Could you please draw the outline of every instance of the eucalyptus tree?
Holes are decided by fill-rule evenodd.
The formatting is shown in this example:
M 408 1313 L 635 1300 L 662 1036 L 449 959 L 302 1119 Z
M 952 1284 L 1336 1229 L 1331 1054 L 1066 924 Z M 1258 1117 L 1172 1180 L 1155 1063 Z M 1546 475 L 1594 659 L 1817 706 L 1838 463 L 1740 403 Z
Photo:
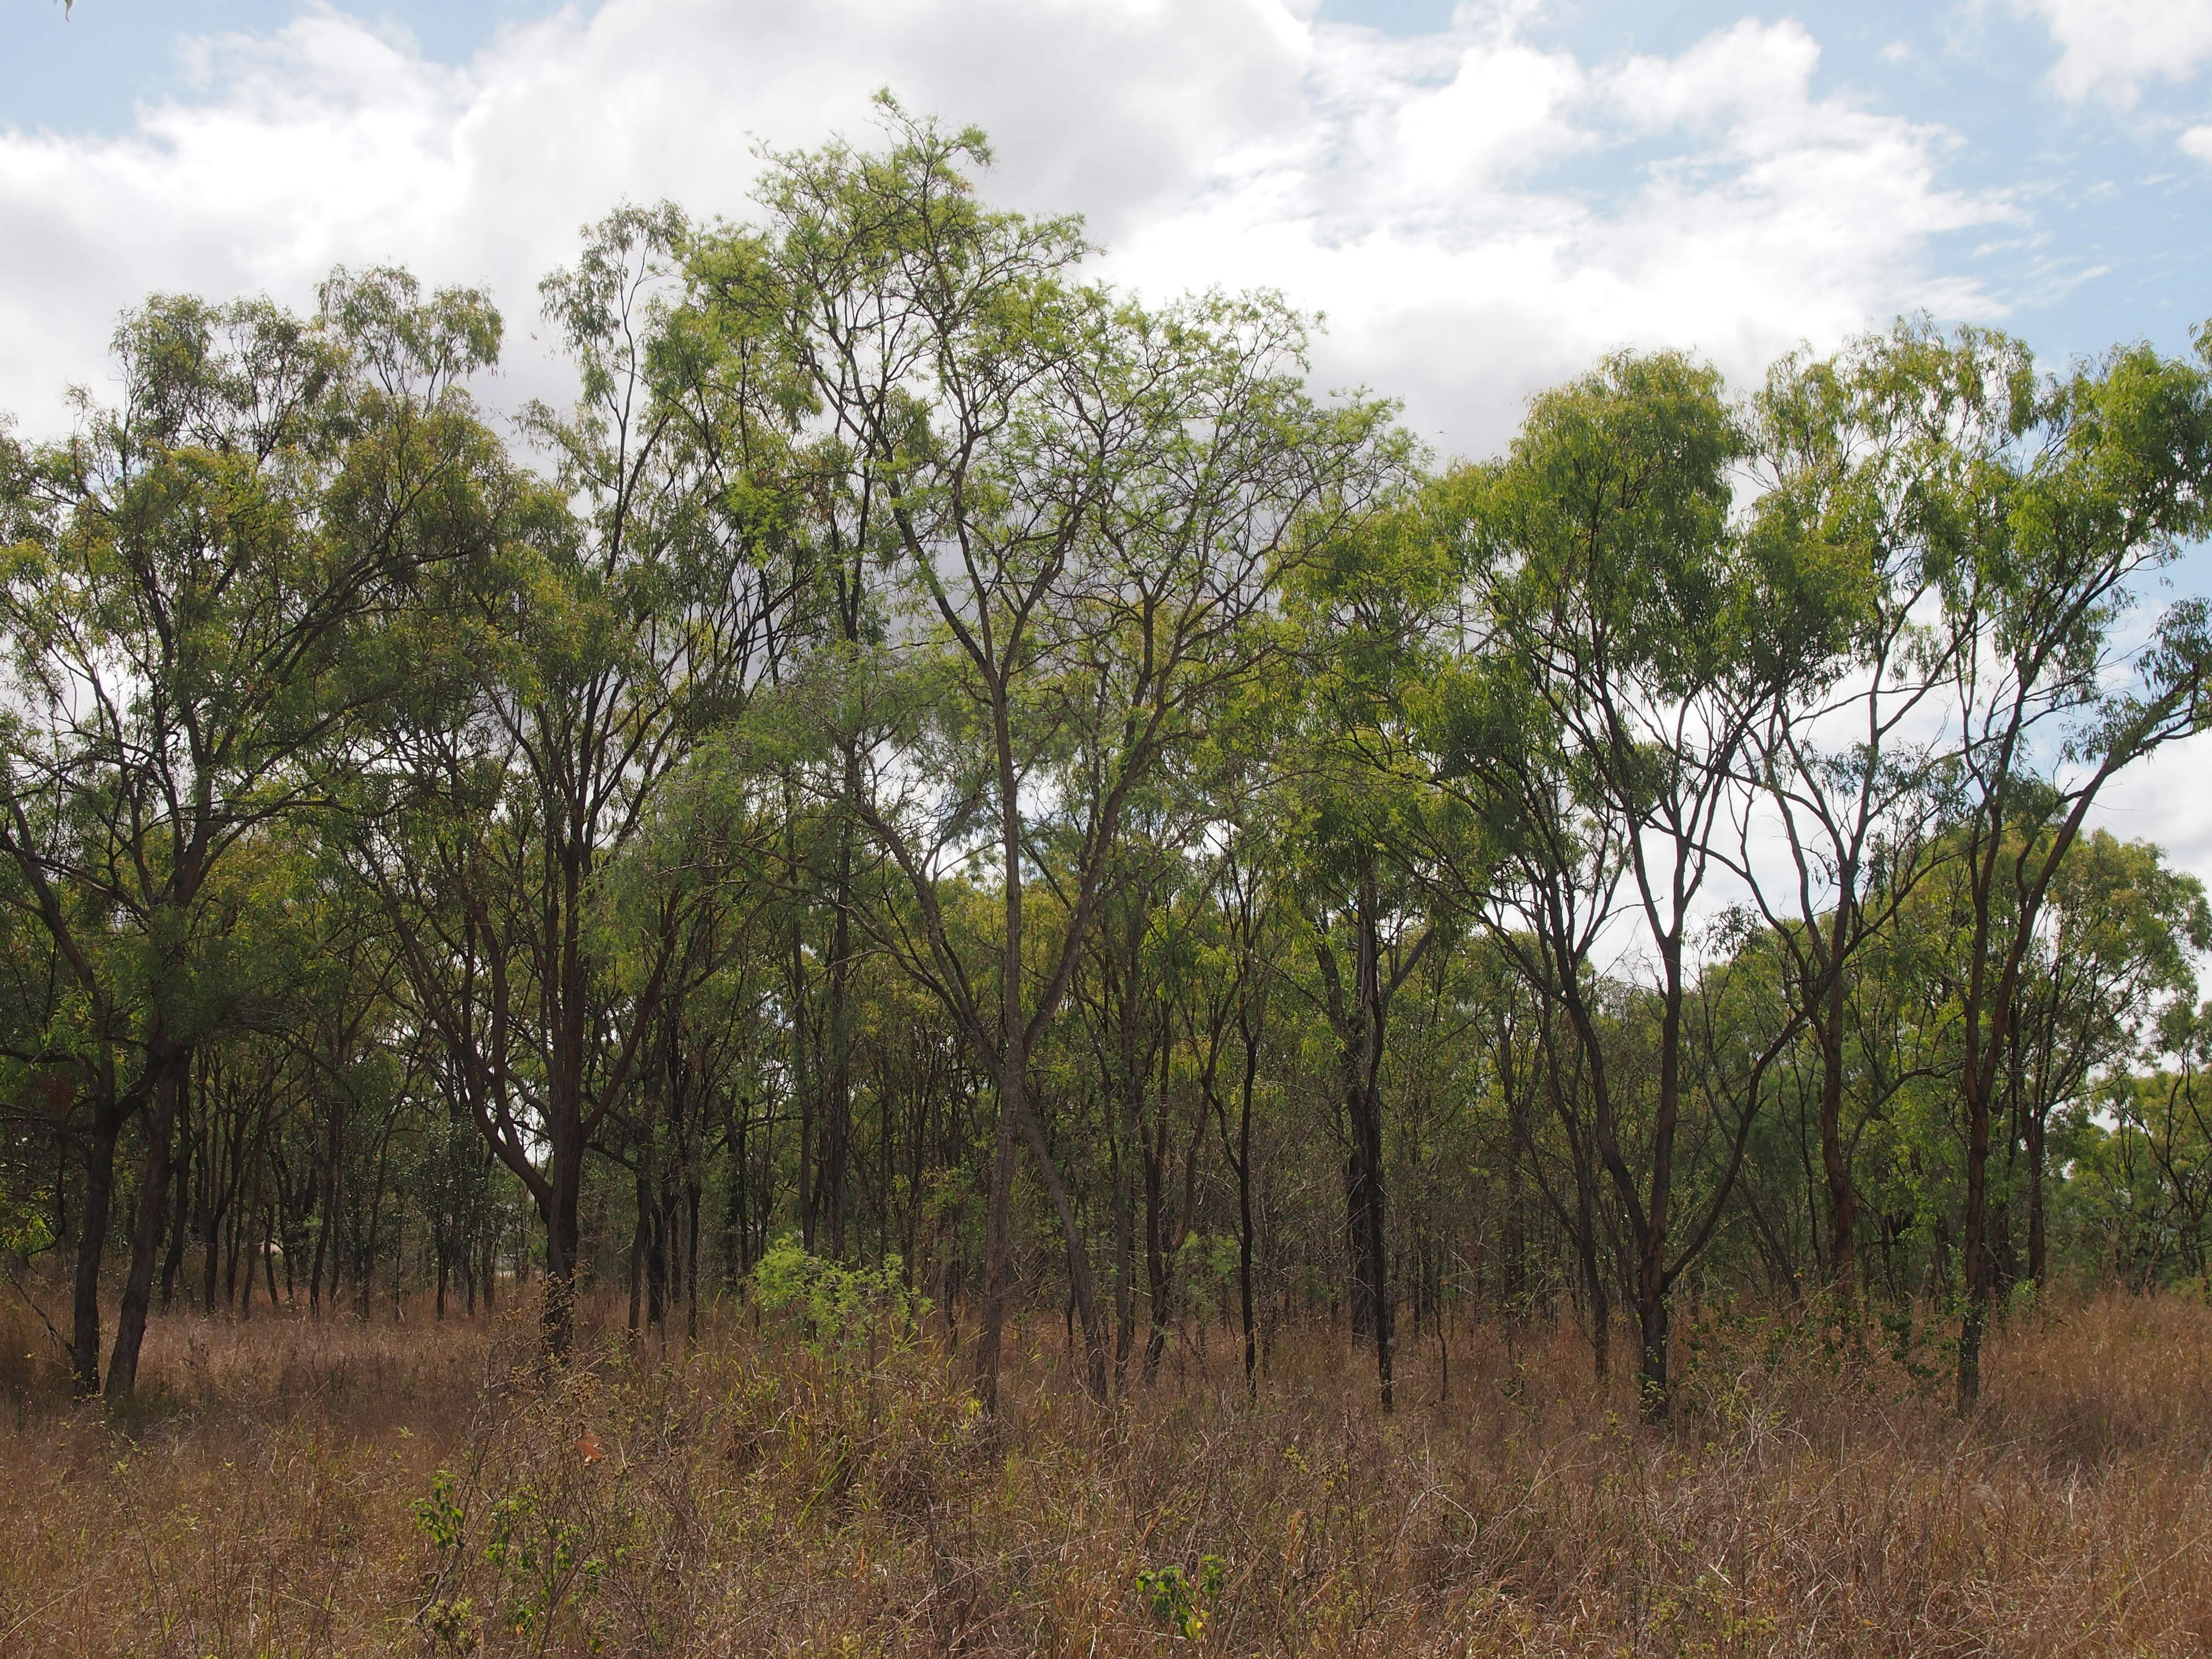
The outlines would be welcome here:
M 2212 1281 L 2212 1097 L 2203 1075 L 2212 1024 L 2200 1009 L 2175 1011 L 2162 1020 L 2155 1042 L 2157 1069 L 2112 1078 L 2100 1092 L 2097 1103 L 2109 1115 L 2110 1128 L 2086 1113 L 2075 1128 L 2072 1167 L 2058 1197 L 2062 1224 L 2094 1243 L 2095 1268 L 2133 1289 L 2146 1290 L 2178 1274 L 2196 1279 L 2199 1291 Z
M 967 169 L 988 162 L 983 137 L 908 119 L 892 107 L 890 148 L 871 156 L 841 147 L 781 159 L 764 186 L 765 229 L 728 237 L 699 262 L 704 305 L 734 339 L 764 339 L 798 368 L 809 397 L 794 425 L 816 476 L 810 525 L 816 539 L 866 552 L 884 575 L 880 635 L 825 647 L 798 707 L 814 727 L 851 738 L 854 769 L 813 786 L 852 813 L 902 883 L 905 902 L 855 911 L 869 938 L 941 1000 L 998 1095 L 976 1376 L 994 1399 L 1012 1263 L 1011 1220 L 1017 1139 L 1026 1141 L 1060 1219 L 1094 1389 L 1105 1387 L 1104 1335 L 1079 1221 L 1030 1093 L 1030 1055 L 1075 973 L 1132 792 L 1200 727 L 1223 692 L 1283 659 L 1281 641 L 1262 624 L 1279 571 L 1328 524 L 1358 510 L 1384 462 L 1381 406 L 1316 407 L 1301 389 L 1302 323 L 1273 299 L 1208 297 L 1153 312 L 1073 277 L 1086 249 L 1075 222 L 989 210 L 977 202 Z M 989 937 L 963 935 L 948 896 L 986 866 L 996 887 Z M 1060 891 L 1042 917 L 1030 893 L 1046 830 L 1066 848 Z
M 1148 1326 L 1143 1344 L 1142 1376 L 1147 1385 L 1156 1381 L 1184 1291 L 1178 1266 L 1200 1221 L 1201 1159 L 1217 1123 L 1226 1135 L 1226 1068 L 1232 1060 L 1232 1027 L 1243 1023 L 1247 1068 L 1257 1066 L 1254 977 L 1260 969 L 1224 882 L 1251 902 L 1250 872 L 1238 869 L 1235 832 L 1206 820 L 1219 799 L 1188 800 L 1196 817 L 1161 811 L 1158 797 L 1108 878 L 1090 949 L 1072 990 L 1088 1043 L 1087 1069 L 1098 1081 L 1114 1211 L 1115 1258 L 1115 1379 L 1121 1384 L 1133 1345 L 1139 1200 Z M 1249 1117 L 1230 1163 L 1242 1173 L 1241 1234 L 1249 1231 Z
M 678 883 L 626 927 L 608 902 L 607 872 L 639 839 L 669 781 L 708 735 L 738 714 L 777 647 L 790 586 L 775 506 L 775 433 L 755 420 L 754 365 L 738 354 L 704 351 L 678 324 L 675 259 L 687 233 L 680 214 L 668 206 L 623 208 L 589 230 L 580 258 L 542 283 L 544 313 L 577 371 L 580 399 L 569 411 L 531 404 L 522 424 L 550 458 L 553 487 L 518 494 L 501 526 L 500 565 L 448 590 L 439 629 L 441 680 L 394 724 L 395 763 L 373 780 L 372 830 L 359 842 L 365 872 L 382 886 L 418 1016 L 443 1047 L 447 1079 L 500 1158 L 531 1193 L 546 1228 L 545 1343 L 556 1353 L 569 1343 L 584 1164 L 593 1139 L 635 1078 L 685 935 L 684 907 L 702 889 Z
M 1827 1210 L 1825 1248 L 1815 1248 L 1838 1317 L 1847 1316 L 1855 1295 L 1857 1203 L 1851 1165 L 1856 1135 L 1846 1126 L 1852 966 L 1940 859 L 1946 754 L 1936 712 L 1962 641 L 1942 623 L 1937 589 L 1946 563 L 1940 486 L 1951 455 L 1948 434 L 1923 422 L 1888 340 L 1875 337 L 1823 361 L 1793 356 L 1775 366 L 1750 412 L 1760 484 L 1749 534 L 1778 544 L 1832 631 L 1812 638 L 1787 684 L 1752 731 L 1743 759 L 1748 783 L 1734 866 L 1791 966 L 1785 992 L 1800 1009 L 1815 1051 L 1818 1146 Z M 1774 829 L 1787 858 L 1778 872 L 1763 868 L 1755 842 Z
M 1167 1268 L 1161 1217 L 1164 1168 L 1168 1161 L 1168 1082 L 1175 1044 L 1173 985 L 1162 972 L 1166 958 L 1186 942 L 1170 918 L 1183 879 L 1182 848 L 1139 832 L 1131 835 L 1103 884 L 1097 918 L 1069 989 L 1073 1024 L 1080 1032 L 1068 1069 L 1092 1085 L 1067 1091 L 1095 1098 L 1111 1206 L 1115 1387 L 1123 1389 L 1135 1340 L 1139 1234 L 1136 1188 L 1143 1186 L 1143 1248 L 1152 1316 L 1143 1355 L 1145 1381 L 1152 1382 L 1167 1339 Z
M 1285 977 L 1325 1019 L 1334 1041 L 1335 1125 L 1344 1146 L 1343 1181 L 1352 1334 L 1373 1344 L 1382 1404 L 1394 1403 L 1395 1297 L 1390 1285 L 1383 1082 L 1392 1003 L 1443 938 L 1422 866 L 1437 857 L 1455 802 L 1433 793 L 1416 763 L 1411 706 L 1443 659 L 1435 637 L 1453 598 L 1451 562 L 1431 516 L 1401 492 L 1380 511 L 1323 544 L 1297 574 L 1292 596 L 1307 681 L 1285 694 L 1279 799 L 1290 827 L 1277 837 L 1290 902 L 1302 920 L 1313 976 Z
M 481 551 L 491 518 L 485 495 L 497 452 L 458 383 L 496 352 L 498 322 L 479 294 L 447 290 L 426 300 L 402 273 L 335 277 L 313 322 L 261 300 L 222 305 L 161 296 L 126 315 L 114 339 L 122 396 L 112 408 L 80 393 L 75 435 L 15 456 L 6 483 L 15 537 L 0 593 L 0 624 L 9 641 L 5 725 L 0 728 L 0 849 L 22 878 L 9 890 L 66 962 L 76 1016 L 51 1059 L 71 1070 L 86 1105 L 86 1194 L 78 1237 L 71 1363 L 80 1390 L 100 1386 L 100 1283 L 121 1132 L 137 1119 L 143 1148 L 124 1291 L 105 1391 L 114 1401 L 131 1395 L 164 1218 L 178 1098 L 196 1048 L 221 1031 L 237 991 L 219 958 L 228 922 L 217 878 L 242 846 L 327 804 L 331 773 L 355 763 L 372 712 L 408 677 L 410 616 L 428 569 Z
M 1208 893 L 1215 909 L 1212 955 L 1217 982 L 1226 986 L 1237 1039 L 1235 1129 L 1231 1131 L 1227 1085 L 1209 1088 L 1225 1163 L 1235 1180 L 1237 1194 L 1237 1287 L 1247 1393 L 1256 1392 L 1259 1351 L 1255 1292 L 1255 1235 L 1254 1120 L 1260 1091 L 1273 982 L 1267 959 L 1270 940 L 1279 934 L 1283 908 L 1279 889 L 1270 878 L 1262 851 L 1247 844 L 1261 837 L 1231 836 L 1216 863 Z
M 634 984 L 641 969 L 659 975 L 660 995 L 635 1016 L 647 1025 L 633 1084 L 608 1115 L 620 1135 L 599 1148 L 631 1169 L 636 1197 L 631 1265 L 631 1332 L 644 1322 L 662 1328 L 672 1297 L 684 1299 L 687 1335 L 697 1336 L 702 1212 L 713 1143 L 727 1127 L 726 1107 L 764 1033 L 757 983 L 785 891 L 758 868 L 781 837 L 773 800 L 732 768 L 726 749 L 708 744 L 664 784 L 640 830 L 605 866 L 597 926 L 602 933 L 648 944 L 629 953 L 629 977 Z
M 2212 331 L 2200 331 L 2197 361 L 2164 357 L 2146 344 L 2121 349 L 2058 378 L 2039 378 L 2027 349 L 2005 337 L 1969 329 L 1946 338 L 1923 326 L 1900 326 L 1882 351 L 1898 405 L 1942 440 L 1945 462 L 1926 479 L 1944 627 L 1960 641 L 1948 659 L 1944 691 L 1969 924 L 1960 1005 L 1966 1196 L 1962 1244 L 1965 1302 L 1956 1369 L 1960 1408 L 1978 1398 L 1982 1338 L 1993 1285 L 1989 1168 L 2008 1045 L 2044 905 L 2105 786 L 2123 769 L 2203 726 L 2212 620 L 2201 599 L 2175 599 L 2142 626 L 2126 622 L 2149 576 L 2205 527 L 2212 471 Z
M 1421 845 L 1425 878 L 1438 898 L 1481 929 L 1492 954 L 1526 992 L 1526 1007 L 1503 985 L 1495 987 L 1493 1049 L 1514 1155 L 1575 1249 L 1575 1273 L 1598 1376 L 1611 1367 L 1612 1256 L 1598 1126 L 1613 1127 L 1616 1085 L 1606 1042 L 1614 989 L 1605 982 L 1598 952 L 1614 928 L 1630 831 L 1605 806 L 1587 761 L 1571 748 L 1562 723 L 1534 684 L 1534 660 L 1505 650 L 1462 649 L 1434 665 L 1417 706 L 1416 744 L 1431 787 L 1460 809 L 1420 821 L 1438 830 Z M 1463 474 L 1443 479 L 1435 491 L 1445 541 L 1473 479 Z
M 1513 677 L 1618 852 L 1638 935 L 1655 957 L 1656 1053 L 1648 1131 L 1635 1169 L 1612 1079 L 1603 1077 L 1602 1035 L 1584 998 L 1566 1005 L 1589 1077 L 1592 1142 L 1629 1224 L 1645 1407 L 1667 1409 L 1669 1291 L 1711 1235 L 1750 1124 L 1749 1103 L 1737 1126 L 1733 1159 L 1703 1218 L 1681 1227 L 1675 1219 L 1677 1145 L 1691 1089 L 1686 1012 L 1698 971 L 1691 937 L 1740 796 L 1739 763 L 1757 731 L 1823 632 L 1820 611 L 1781 545 L 1740 535 L 1730 521 L 1730 471 L 1747 446 L 1712 371 L 1666 354 L 1613 357 L 1595 374 L 1537 398 L 1506 459 L 1469 471 L 1459 483 L 1479 653 L 1523 665 Z M 1565 993 L 1574 975 L 1551 973 L 1551 984 Z
M 2039 1289 L 2049 1284 L 2047 1196 L 2051 1171 L 2049 1144 L 2053 1115 L 2084 1103 L 2097 1083 L 2127 1072 L 2166 1033 L 2192 1013 L 2197 982 L 2192 959 L 2212 947 L 2212 911 L 2198 878 L 2170 867 L 2156 845 L 2120 840 L 2102 829 L 2077 838 L 2047 892 L 2008 1030 L 2002 1086 L 2008 1101 L 2011 1143 L 2022 1164 L 2014 1184 L 2025 1211 L 2026 1259 L 2014 1268 Z

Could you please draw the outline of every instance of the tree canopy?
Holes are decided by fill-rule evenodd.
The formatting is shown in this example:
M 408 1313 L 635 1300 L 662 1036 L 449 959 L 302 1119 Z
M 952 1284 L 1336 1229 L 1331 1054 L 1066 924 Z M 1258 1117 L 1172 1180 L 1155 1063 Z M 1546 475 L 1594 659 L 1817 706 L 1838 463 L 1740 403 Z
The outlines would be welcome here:
M 576 401 L 495 420 L 470 390 L 497 362 L 504 325 L 489 299 L 384 269 L 333 272 L 312 316 L 265 301 L 152 296 L 117 329 L 112 403 L 81 392 L 66 439 L 0 438 L 0 1251 L 68 1261 L 72 1306 L 52 1322 L 80 1391 L 129 1397 L 150 1310 L 292 1299 L 368 1315 L 420 1288 L 476 1306 L 538 1279 L 547 1353 L 568 1352 L 584 1286 L 623 1283 L 641 1336 L 762 1273 L 783 1285 L 835 1262 L 944 1325 L 990 1407 L 1012 1320 L 1058 1306 L 1091 1393 L 1140 1386 L 1194 1323 L 1235 1323 L 1249 1375 L 1285 1320 L 1339 1320 L 1392 1403 L 1394 1346 L 1471 1319 L 1578 1321 L 1601 1372 L 1625 1310 L 1645 1410 L 1668 1411 L 1682 1297 L 1765 1295 L 1834 1332 L 1955 1330 L 1954 1386 L 1972 1404 L 1986 1322 L 2058 1280 L 2150 1286 L 2212 1272 L 2212 1179 L 2195 964 L 2212 931 L 2200 883 L 2095 816 L 2113 779 L 2201 729 L 2212 623 L 2156 580 L 2204 534 L 2212 463 L 2212 331 L 2189 358 L 2130 344 L 2051 374 L 2002 334 L 1907 319 L 1736 389 L 1692 354 L 1623 350 L 1534 400 L 1503 456 L 1441 465 L 1399 428 L 1390 403 L 1309 385 L 1306 317 L 1272 293 L 1144 301 L 1092 280 L 1081 225 L 987 206 L 985 141 L 885 106 L 884 143 L 772 157 L 749 223 L 700 222 L 672 204 L 618 208 L 540 288 L 543 327 L 573 366 Z

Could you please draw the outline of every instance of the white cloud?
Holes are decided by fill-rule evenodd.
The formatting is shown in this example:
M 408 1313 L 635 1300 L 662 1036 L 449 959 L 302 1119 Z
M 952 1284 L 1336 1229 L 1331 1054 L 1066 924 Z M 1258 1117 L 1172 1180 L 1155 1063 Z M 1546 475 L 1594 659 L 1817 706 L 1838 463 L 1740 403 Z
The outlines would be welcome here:
M 2207 763 L 2212 763 L 2212 732 L 2192 736 L 2119 775 L 2100 795 L 2094 817 L 2100 826 L 2124 839 L 2153 841 L 2166 849 L 2172 864 L 2212 883 L 2212 785 Z
M 2007 216 L 2002 202 L 1945 191 L 1936 177 L 1944 134 L 1813 93 L 1818 45 L 1801 25 L 1740 23 L 1674 56 L 1594 64 L 1531 43 L 1515 9 L 1462 8 L 1451 32 L 1407 41 L 1312 20 L 1301 0 L 827 0 L 809 5 L 613 0 L 504 32 L 465 67 L 426 63 L 404 40 L 323 9 L 274 33 L 205 42 L 195 93 L 141 110 L 135 130 L 115 138 L 0 133 L 0 244 L 16 251 L 0 278 L 0 404 L 50 424 L 65 381 L 96 375 L 114 313 L 149 289 L 264 289 L 299 304 L 332 262 L 401 259 L 433 281 L 487 283 L 526 333 L 536 276 L 571 251 L 577 226 L 620 199 L 672 195 L 698 213 L 744 216 L 757 141 L 787 147 L 869 131 L 868 94 L 889 84 L 913 107 L 989 129 L 1003 161 L 990 191 L 1020 207 L 1085 211 L 1116 275 L 1156 294 L 1202 283 L 1270 284 L 1331 315 L 1321 374 L 1406 396 L 1413 421 L 1443 449 L 1486 449 L 1503 440 L 1527 393 L 1620 343 L 1684 343 L 1744 376 L 1803 337 L 1824 342 L 1906 307 L 1993 312 L 1989 296 L 1935 275 L 1931 238 Z M 538 391 L 550 372 L 518 342 L 513 389 Z
M 1450 32 L 1410 40 L 1314 21 L 1305 0 L 611 0 L 505 32 L 463 67 L 427 63 L 402 40 L 323 9 L 274 33 L 204 42 L 192 94 L 148 106 L 123 137 L 0 135 L 0 404 L 50 429 L 69 380 L 98 380 L 115 313 L 149 290 L 264 291 L 303 306 L 332 262 L 404 261 L 433 283 L 485 283 L 507 307 L 514 335 L 504 398 L 553 389 L 555 372 L 527 344 L 536 277 L 573 252 L 577 227 L 619 200 L 672 196 L 699 214 L 744 215 L 757 141 L 787 147 L 869 132 L 868 95 L 889 84 L 913 107 L 986 126 L 1003 158 L 991 192 L 1024 209 L 1085 211 L 1115 275 L 1158 294 L 1202 284 L 1271 285 L 1330 315 L 1318 374 L 1403 396 L 1412 422 L 1445 452 L 1484 453 L 1509 435 L 1526 396 L 1623 343 L 1701 349 L 1741 381 L 1802 338 L 1824 344 L 1907 307 L 1993 316 L 1993 296 L 1942 273 L 1935 239 L 1964 228 L 2021 222 L 2004 198 L 1947 190 L 1937 177 L 1948 135 L 1814 91 L 1819 46 L 1801 24 L 1740 22 L 1674 55 L 1593 62 L 1534 44 L 1514 3 L 1463 5 Z M 2062 86 L 2111 93 L 2206 48 L 2203 6 L 2138 7 L 2167 32 L 2099 41 L 2090 0 L 2037 0 L 2064 49 Z M 2187 837 L 2203 790 L 2163 791 L 2148 772 L 2115 795 L 2114 822 Z M 2182 144 L 2212 161 L 2212 128 L 2197 128 Z M 2187 862 L 2212 860 L 2201 837 L 2186 842 Z
M 744 214 L 757 140 L 787 147 L 870 130 L 869 95 L 888 83 L 915 107 L 987 125 L 1005 161 L 994 188 L 1024 207 L 1085 206 L 1107 236 L 1154 198 L 1187 199 L 1205 158 L 1290 117 L 1310 38 L 1275 1 L 931 0 L 890 7 L 855 0 L 733 6 L 710 0 L 611 0 L 585 19 L 573 11 L 503 33 L 464 69 L 433 65 L 393 39 L 334 10 L 313 9 L 270 36 L 223 36 L 200 47 L 199 93 L 142 109 L 135 130 L 118 138 L 0 133 L 0 245 L 12 252 L 0 279 L 0 405 L 51 420 L 63 382 L 96 374 L 115 313 L 149 289 L 268 290 L 296 304 L 334 261 L 404 260 L 433 280 L 489 283 L 518 326 L 528 323 L 536 278 L 573 250 L 577 227 L 622 199 L 674 196 L 698 214 Z
M 2208 163 L 2212 163 L 2212 125 L 2203 125 L 2190 128 L 2182 133 L 2177 142 L 2184 152 Z
M 2124 107 L 2133 103 L 2148 81 L 2185 79 L 2212 58 L 2212 0 L 2014 0 L 2015 10 L 2043 19 L 2060 54 L 2050 74 L 2051 85 L 2063 96 L 2075 102 L 2096 95 Z
M 1276 283 L 1331 317 L 1320 368 L 1336 381 L 1363 381 L 1406 397 L 1413 422 L 1445 449 L 1486 451 L 1507 436 L 1528 394 L 1620 344 L 1677 343 L 1704 350 L 1735 377 L 1747 377 L 1802 338 L 1825 342 L 1911 307 L 1992 314 L 1990 296 L 1930 273 L 1929 240 L 1942 233 L 2013 216 L 2003 201 L 1946 191 L 1935 178 L 1943 134 L 1812 94 L 1818 46 L 1801 26 L 1741 23 L 1677 55 L 1595 65 L 1531 50 L 1508 29 L 1467 29 L 1458 40 L 1390 49 L 1354 32 L 1316 30 L 1314 52 L 1328 88 L 1304 125 L 1224 170 L 1224 185 L 1138 227 L 1116 263 L 1154 286 L 1196 279 Z M 1516 88 L 1510 99 L 1481 95 L 1502 80 Z

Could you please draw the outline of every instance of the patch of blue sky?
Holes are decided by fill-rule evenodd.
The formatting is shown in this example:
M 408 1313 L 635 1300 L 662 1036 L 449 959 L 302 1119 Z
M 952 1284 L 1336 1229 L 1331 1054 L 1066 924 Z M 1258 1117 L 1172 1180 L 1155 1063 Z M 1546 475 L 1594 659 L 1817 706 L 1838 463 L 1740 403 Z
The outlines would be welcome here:
M 76 0 L 66 10 L 61 0 L 0 0 L 0 127 L 71 134 L 119 135 L 131 130 L 138 108 L 204 90 L 194 43 L 225 34 L 265 35 L 312 8 L 298 0 Z M 332 7 L 384 29 L 404 33 L 422 55 L 434 62 L 461 65 L 507 27 L 560 10 L 552 0 L 379 0 L 374 3 Z

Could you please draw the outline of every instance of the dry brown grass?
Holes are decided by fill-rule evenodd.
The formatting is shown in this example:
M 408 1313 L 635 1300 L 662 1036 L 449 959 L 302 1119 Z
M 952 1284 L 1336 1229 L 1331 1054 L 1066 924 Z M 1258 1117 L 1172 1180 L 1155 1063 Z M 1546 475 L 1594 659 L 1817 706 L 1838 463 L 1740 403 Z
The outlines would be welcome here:
M 1638 1425 L 1624 1388 L 1593 1385 L 1577 1340 L 1459 1340 L 1446 1397 L 1434 1350 L 1413 1358 L 1396 1416 L 1373 1413 L 1369 1376 L 1322 1332 L 1282 1344 L 1257 1403 L 1248 1403 L 1227 1343 L 1111 1410 L 1089 1407 L 1067 1385 L 1056 1321 L 1029 1326 L 1000 1425 L 984 1424 L 934 1348 L 829 1355 L 733 1319 L 696 1350 L 627 1355 L 611 1341 L 550 1386 L 529 1375 L 526 1323 L 164 1321 L 146 1356 L 158 1389 L 128 1425 L 54 1405 L 32 1328 L 8 1322 L 0 1440 L 0 1656 L 643 1653 L 1137 1653 L 2199 1654 L 2212 1640 L 2212 1310 L 2177 1299 L 2108 1300 L 2048 1313 L 2002 1338 L 1984 1413 L 1961 1424 L 1936 1387 L 1890 1360 L 1841 1361 L 1784 1327 L 1709 1329 L 1667 1429 Z M 1187 1638 L 1136 1584 L 1139 1572 L 1176 1566 L 1196 1582 L 1218 1556 L 1220 1587 L 1190 1599 L 1206 1627 Z

